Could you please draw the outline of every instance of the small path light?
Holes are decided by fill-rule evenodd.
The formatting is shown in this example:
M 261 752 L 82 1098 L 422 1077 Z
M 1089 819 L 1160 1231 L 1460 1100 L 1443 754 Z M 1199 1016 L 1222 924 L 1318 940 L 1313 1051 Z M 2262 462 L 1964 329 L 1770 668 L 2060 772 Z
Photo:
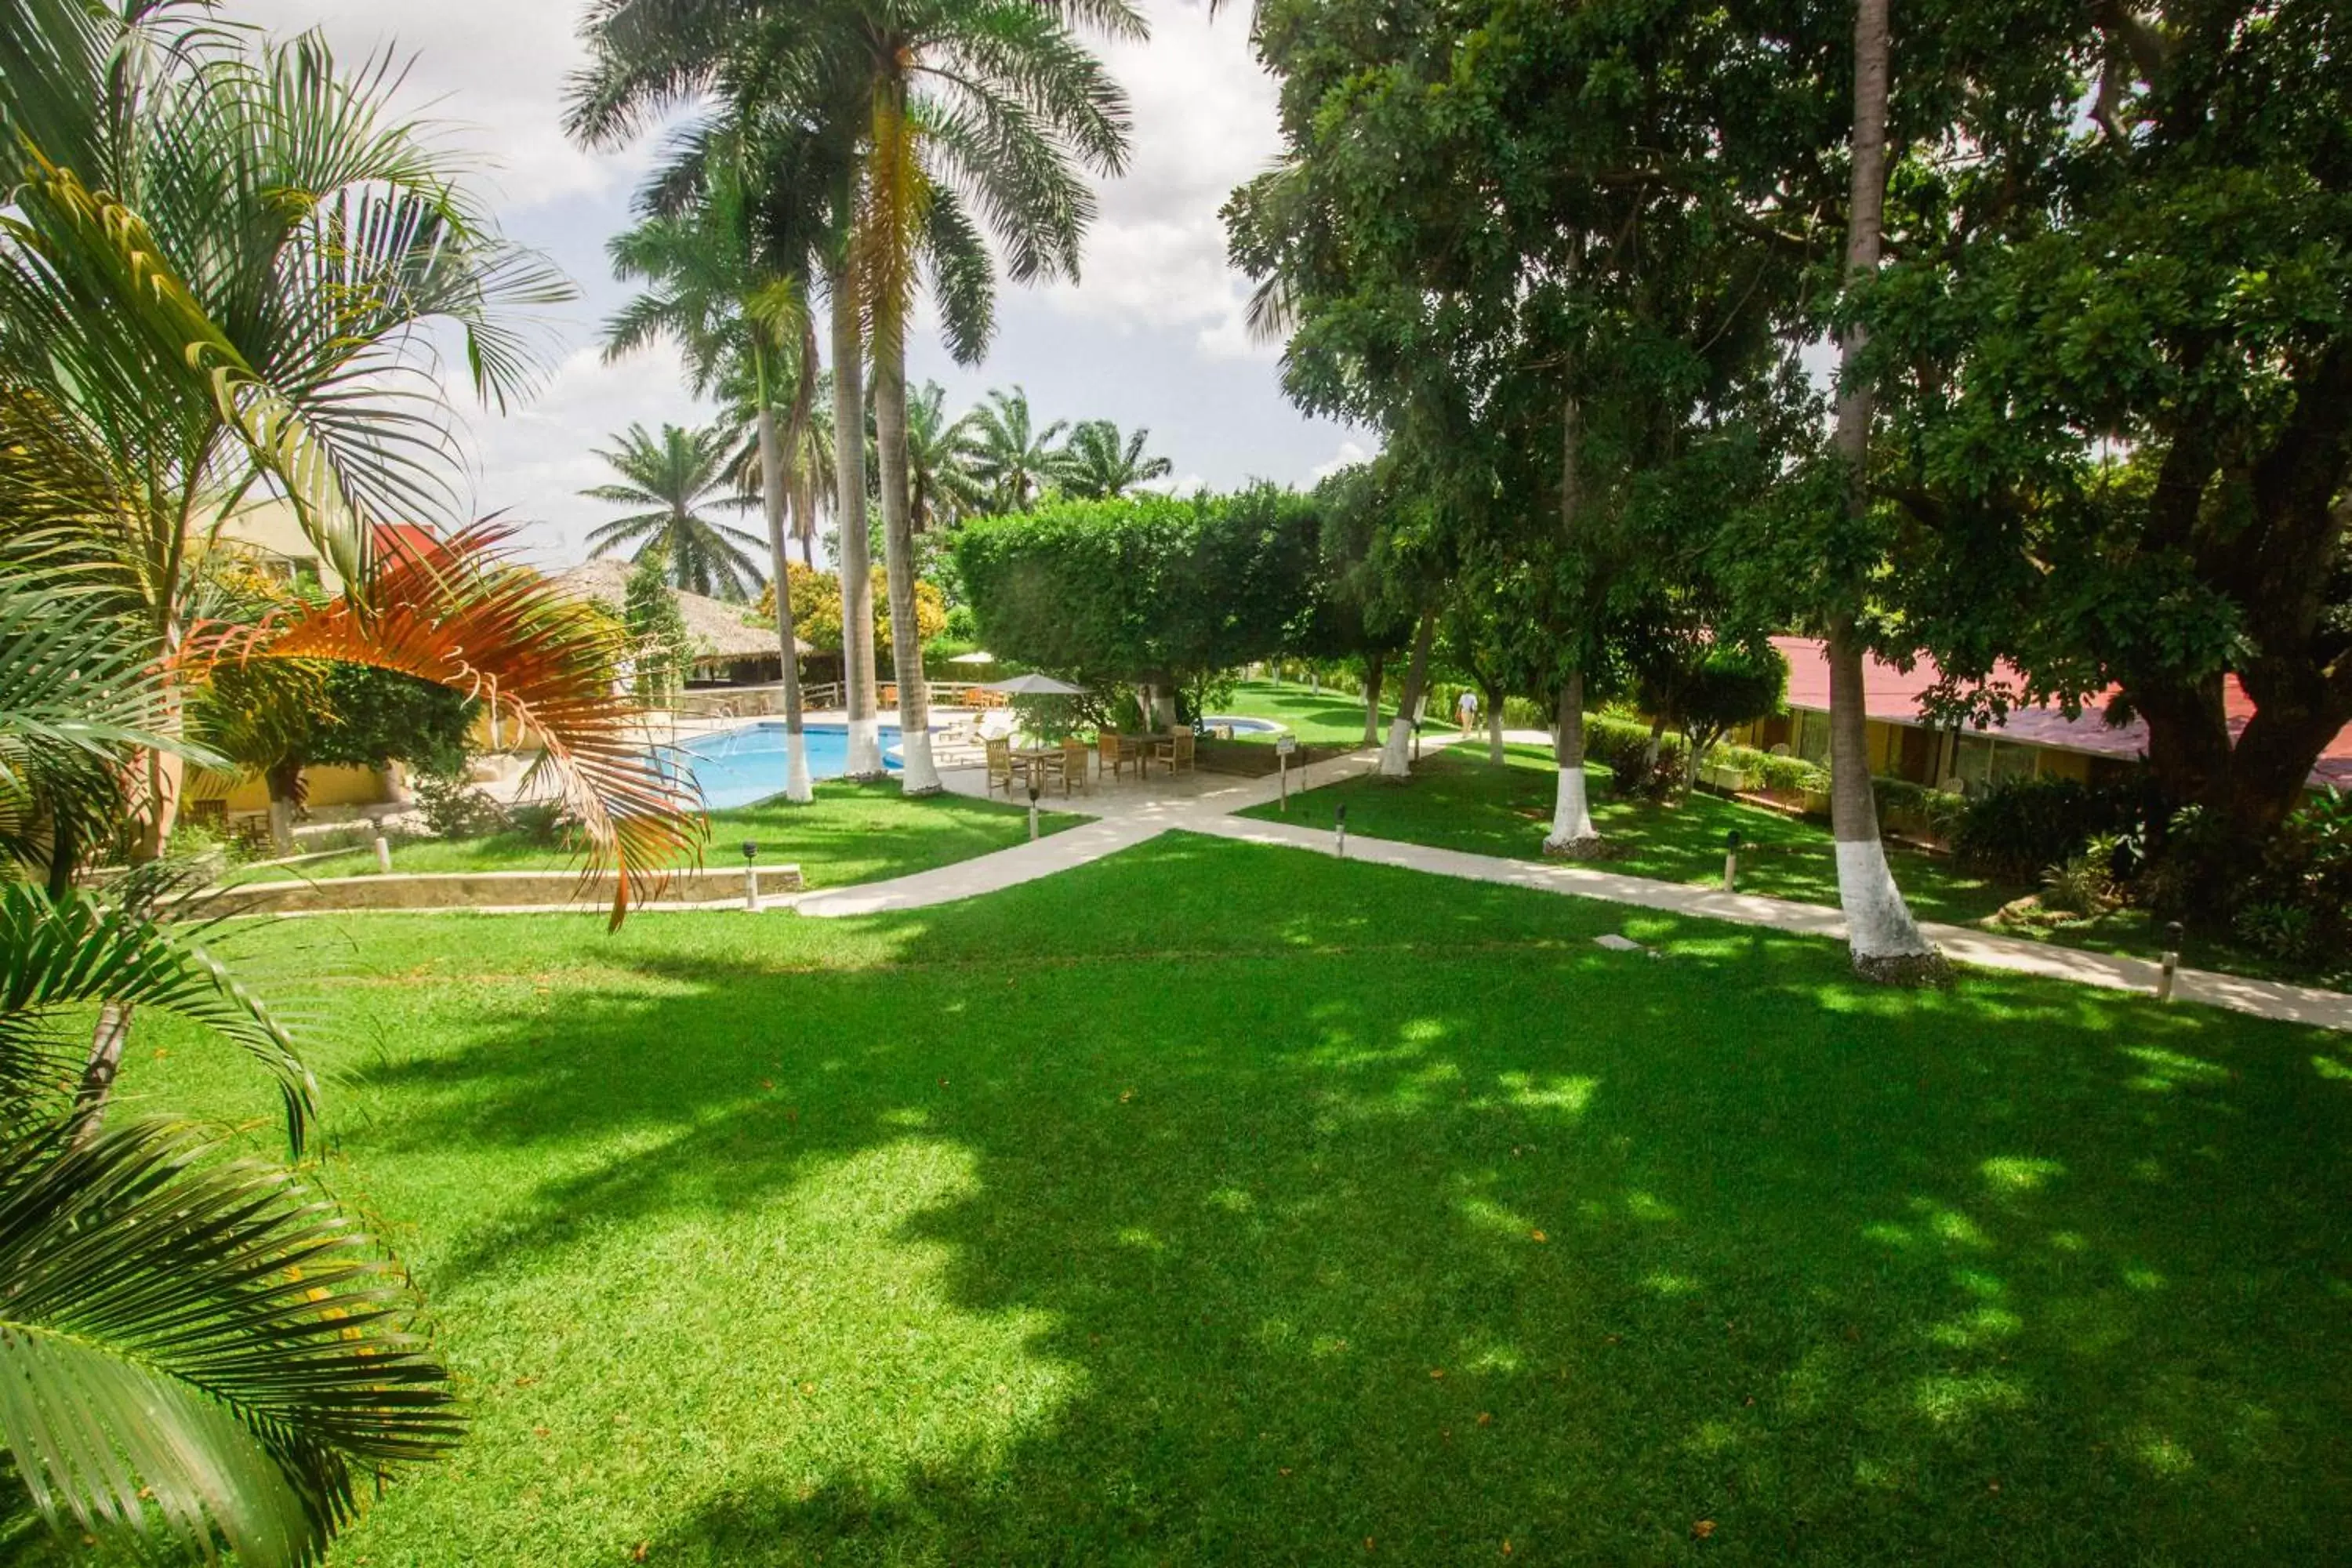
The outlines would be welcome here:
M 1040 784 L 1033 773 L 1028 784 L 1028 825 L 1030 840 L 1034 843 L 1039 837 L 1038 805 L 1040 795 Z
M 1727 832 L 1726 846 L 1727 851 L 1721 889 L 1727 894 L 1735 891 L 1738 856 L 1741 846 L 1741 837 L 1738 829 L 1735 827 Z
M 1345 858 L 1347 835 L 1346 821 L 1346 807 L 1343 803 L 1336 808 L 1335 826 L 1335 855 L 1339 858 Z
M 2182 922 L 2176 921 L 2168 923 L 2165 929 L 2166 948 L 2162 955 L 2161 968 L 2157 988 L 2157 996 L 2159 1002 L 2169 1002 L 2172 996 L 2185 930 Z
M 393 868 L 391 848 L 387 837 L 380 833 L 374 837 L 373 847 L 379 874 L 389 874 Z
M 755 866 L 759 847 L 756 841 L 746 839 L 740 846 L 745 863 L 745 907 L 748 911 L 757 912 L 760 909 L 758 876 Z

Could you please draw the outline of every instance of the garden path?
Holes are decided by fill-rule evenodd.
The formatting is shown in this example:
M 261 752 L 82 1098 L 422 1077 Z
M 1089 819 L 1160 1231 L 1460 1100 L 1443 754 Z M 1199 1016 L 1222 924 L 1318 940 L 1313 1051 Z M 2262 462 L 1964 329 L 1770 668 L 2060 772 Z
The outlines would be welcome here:
M 1241 818 L 1231 814 L 1276 799 L 1278 781 L 1203 778 L 1185 793 L 1171 795 L 1116 787 L 1053 806 L 1097 816 L 1093 824 L 972 859 L 897 879 L 799 896 L 776 903 L 818 918 L 834 918 L 910 910 L 974 897 L 1072 868 L 1172 830 L 1196 832 L 1249 843 L 1328 854 L 1338 847 L 1328 826 Z M 1833 939 L 1844 937 L 1843 916 L 1835 909 L 1626 875 L 1587 866 L 1495 857 L 1356 836 L 1345 845 L 1349 858 L 1392 867 Z M 1956 963 L 2129 991 L 2153 993 L 2160 966 L 2151 960 L 2076 950 L 1968 928 L 1928 922 L 1922 931 Z M 2352 994 L 2186 968 L 2176 973 L 2176 996 L 2265 1017 L 2352 1031 Z M 1367 750 L 1300 769 L 1290 786 L 1296 795 L 1355 776 L 1377 765 L 1378 752 Z M 1446 745 L 1453 737 L 1431 735 L 1424 747 Z

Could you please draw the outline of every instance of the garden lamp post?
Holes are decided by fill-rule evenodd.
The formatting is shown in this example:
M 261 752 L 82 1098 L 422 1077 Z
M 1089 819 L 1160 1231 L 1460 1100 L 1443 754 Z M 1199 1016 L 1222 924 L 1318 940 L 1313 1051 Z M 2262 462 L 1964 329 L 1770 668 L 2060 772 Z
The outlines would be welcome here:
M 1346 808 L 1343 803 L 1336 808 L 1335 824 L 1335 856 L 1344 858 L 1346 847 Z
M 1039 809 L 1040 785 L 1033 769 L 1027 786 L 1029 838 L 1034 843 L 1039 838 Z
M 1734 892 L 1741 839 L 1740 832 L 1736 827 L 1727 831 L 1726 841 L 1727 852 L 1721 889 L 1727 894 Z
M 757 912 L 760 908 L 758 876 L 755 866 L 759 847 L 756 841 L 747 839 L 740 845 L 745 865 L 745 907 L 748 911 Z
M 380 832 L 373 838 L 373 846 L 378 874 L 389 874 L 393 868 L 391 850 L 387 836 Z
M 2175 921 L 2168 923 L 2165 929 L 2165 949 L 2162 954 L 2161 966 L 2157 990 L 2158 1002 L 2168 1002 L 2172 995 L 2185 931 L 2182 921 Z

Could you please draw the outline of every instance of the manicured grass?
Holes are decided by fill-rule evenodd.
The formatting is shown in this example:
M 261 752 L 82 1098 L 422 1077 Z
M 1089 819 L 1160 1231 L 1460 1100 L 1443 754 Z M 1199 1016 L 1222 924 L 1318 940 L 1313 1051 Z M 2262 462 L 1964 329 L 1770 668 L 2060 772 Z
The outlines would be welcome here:
M 2352 1479 L 2351 1046 L 2316 1032 L 2021 977 L 1967 974 L 1950 993 L 1894 993 L 1856 983 L 1835 945 L 1223 841 L 1172 835 L 1092 866 L 961 905 L 854 922 L 730 914 L 642 915 L 612 938 L 590 917 L 318 919 L 236 936 L 232 957 L 259 988 L 336 1026 L 314 1053 L 331 1079 L 326 1180 L 376 1215 L 429 1292 L 475 1420 L 459 1455 L 391 1489 L 333 1554 L 338 1565 L 912 1563 L 2196 1563 L 2315 1562 L 2333 1554 Z M 265 1117 L 270 1096 L 236 1063 L 142 1015 L 124 1080 L 132 1105 Z M 1655 944 L 1659 958 L 1595 947 L 1611 930 Z
M 1363 737 L 1364 704 L 1361 698 L 1335 691 L 1313 693 L 1303 684 L 1289 680 L 1277 687 L 1267 681 L 1241 682 L 1231 702 L 1219 705 L 1218 711 L 1276 720 L 1289 727 L 1303 745 L 1360 745 Z M 1272 735 L 1236 734 L 1235 740 L 1273 742 Z M 1382 703 L 1382 724 L 1394 716 L 1394 701 Z
M 1553 814 L 1558 772 L 1548 748 L 1507 747 L 1507 766 L 1494 767 L 1481 741 L 1425 753 L 1410 785 L 1399 786 L 1369 775 L 1313 792 L 1303 810 L 1315 820 L 1328 822 L 1344 802 L 1350 833 L 1495 856 L 1538 858 Z M 1631 848 L 1628 857 L 1605 863 L 1609 870 L 1684 883 L 1720 883 L 1727 831 L 1737 826 L 1743 839 L 1738 890 L 1832 907 L 1838 903 L 1835 865 L 1829 835 L 1821 826 L 1699 793 L 1671 807 L 1612 798 L 1608 792 L 1609 769 L 1595 763 L 1588 768 L 1595 825 L 1603 835 Z M 1922 919 L 1960 922 L 1980 920 L 2022 891 L 1955 870 L 1948 859 L 1893 850 L 1894 871 L 1914 910 Z M 1270 805 L 1241 814 L 1270 820 L 1286 819 Z M 1303 820 L 1296 801 L 1286 820 Z
M 896 783 L 860 784 L 831 779 L 815 784 L 814 800 L 802 807 L 777 800 L 712 813 L 705 863 L 740 865 L 740 844 L 748 839 L 760 843 L 761 862 L 797 861 L 810 888 L 831 887 L 897 877 L 964 860 L 1022 842 L 1027 837 L 1026 806 L 950 795 L 907 800 Z M 420 873 L 566 868 L 581 863 L 577 850 L 542 844 L 517 832 L 461 840 L 419 839 L 401 843 L 393 850 L 395 872 Z M 330 879 L 373 874 L 376 865 L 372 849 L 288 868 L 256 868 L 237 879 L 282 878 Z M 1075 815 L 1040 812 L 1040 834 L 1062 831 L 1086 820 Z

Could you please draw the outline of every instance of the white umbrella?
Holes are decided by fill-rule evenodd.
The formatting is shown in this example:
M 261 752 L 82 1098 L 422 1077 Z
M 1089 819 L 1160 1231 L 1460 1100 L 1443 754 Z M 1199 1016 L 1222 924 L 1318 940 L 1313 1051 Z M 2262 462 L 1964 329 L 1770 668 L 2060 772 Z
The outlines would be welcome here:
M 951 657 L 945 662 L 956 665 L 983 665 L 996 662 L 993 655 L 984 650 L 980 650 Z
M 1086 689 L 1041 674 L 1026 674 L 986 684 L 978 689 L 1014 696 L 1070 696 L 1085 694 Z

